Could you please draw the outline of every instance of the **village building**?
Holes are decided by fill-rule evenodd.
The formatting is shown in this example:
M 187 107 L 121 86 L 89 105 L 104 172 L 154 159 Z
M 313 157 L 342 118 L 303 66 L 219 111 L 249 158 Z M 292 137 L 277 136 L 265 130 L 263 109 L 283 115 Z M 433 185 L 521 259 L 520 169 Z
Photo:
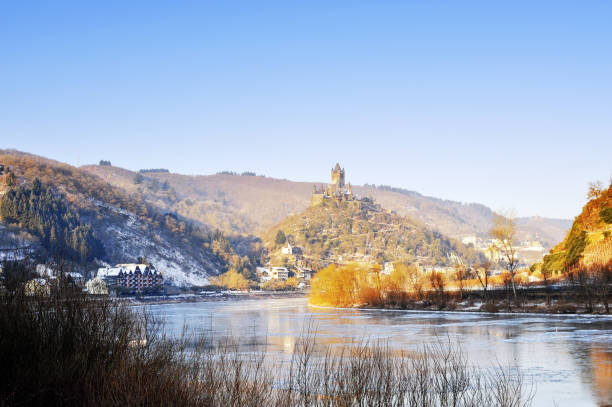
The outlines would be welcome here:
M 163 275 L 153 267 L 145 264 L 117 264 L 116 266 L 103 268 L 98 269 L 97 277 L 101 278 L 110 287 L 120 287 L 132 289 L 139 293 L 144 289 L 149 289 L 160 288 L 163 284 Z
M 295 273 L 297 278 L 302 280 L 309 281 L 311 280 L 314 274 L 314 271 L 312 270 L 300 267 L 296 267 L 296 273 Z
M 277 280 L 286 281 L 289 277 L 289 270 L 285 267 L 271 267 L 270 270 L 271 275 L 273 279 Z
M 290 255 L 293 254 L 293 248 L 288 242 L 287 246 L 282 248 L 281 251 L 282 254 Z
M 258 278 L 260 282 L 264 282 L 268 281 L 272 279 L 269 267 L 256 267 L 256 273 Z
M 72 271 L 73 272 L 58 271 L 44 264 L 36 264 L 36 274 L 41 278 L 47 280 L 52 280 L 57 279 L 60 275 L 65 278 L 69 279 L 75 284 L 79 286 L 84 286 L 84 279 L 82 274 L 78 272 Z
M 272 280 L 277 280 L 286 281 L 289 277 L 289 270 L 285 267 L 257 267 L 257 273 L 259 276 L 261 282 L 266 282 Z

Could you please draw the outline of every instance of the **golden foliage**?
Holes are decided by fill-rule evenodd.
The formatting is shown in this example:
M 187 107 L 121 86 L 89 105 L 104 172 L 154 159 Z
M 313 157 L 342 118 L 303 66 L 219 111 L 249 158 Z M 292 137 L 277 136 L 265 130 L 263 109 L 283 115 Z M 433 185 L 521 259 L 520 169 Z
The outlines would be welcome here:
M 278 291 L 282 291 L 297 290 L 299 283 L 298 277 L 290 277 L 286 281 L 278 280 L 270 280 L 266 282 L 262 285 L 262 289 L 267 290 Z
M 228 289 L 243 290 L 247 290 L 249 287 L 249 280 L 244 277 L 244 276 L 233 269 L 215 278 L 211 278 L 211 283 Z
M 368 269 L 355 264 L 341 266 L 331 265 L 319 271 L 312 279 L 311 286 L 310 302 L 318 305 L 341 306 L 351 306 L 359 303 L 360 294 L 360 289 L 367 288 L 367 278 Z
M 366 306 L 400 306 L 408 301 L 440 301 L 450 296 L 460 300 L 464 290 L 481 289 L 481 283 L 472 270 L 463 269 L 445 273 L 440 271 L 424 272 L 415 265 L 407 265 L 403 263 L 396 263 L 392 272 L 388 275 L 382 274 L 380 266 L 376 265 L 351 264 L 342 266 L 332 265 L 321 270 L 313 277 L 310 293 L 310 304 L 317 305 L 339 307 Z M 487 288 L 504 287 L 509 287 L 511 283 L 511 275 L 506 271 L 496 276 L 487 275 Z M 516 283 L 528 285 L 529 270 L 523 270 L 516 274 Z
M 376 306 L 383 304 L 390 296 L 396 298 L 397 294 L 410 292 L 420 295 L 425 282 L 424 278 L 414 265 L 408 266 L 402 263 L 397 263 L 391 275 L 384 275 L 379 265 L 364 265 L 355 263 L 342 266 L 331 265 L 319 271 L 314 277 L 311 284 L 310 301 L 314 305 L 335 306 L 340 307 L 362 305 Z

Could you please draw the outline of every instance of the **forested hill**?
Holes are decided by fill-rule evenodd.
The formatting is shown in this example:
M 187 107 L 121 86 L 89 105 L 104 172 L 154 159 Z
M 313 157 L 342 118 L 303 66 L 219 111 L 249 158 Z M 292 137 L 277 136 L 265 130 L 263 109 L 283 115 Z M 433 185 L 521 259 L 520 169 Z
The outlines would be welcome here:
M 302 255 L 312 267 L 323 266 L 330 262 L 343 263 L 355 261 L 362 262 L 373 262 L 398 261 L 417 262 L 423 265 L 450 266 L 462 261 L 470 265 L 484 260 L 475 250 L 428 228 L 410 219 L 380 208 L 376 209 L 354 205 L 350 202 L 338 203 L 331 200 L 318 205 L 307 208 L 304 212 L 290 216 L 263 234 L 264 245 L 273 252 L 279 250 L 285 240 L 300 249 Z M 284 238 L 279 241 L 276 237 L 280 235 Z
M 46 255 L 78 264 L 86 264 L 97 258 L 103 259 L 105 254 L 103 245 L 95 236 L 91 226 L 82 222 L 76 210 L 66 203 L 62 195 L 53 193 L 50 187 L 46 186 L 37 178 L 33 180 L 31 185 L 24 184 L 17 186 L 16 178 L 7 175 L 5 182 L 6 188 L 0 200 L 0 219 L 11 225 L 17 225 L 37 238 Z
M 10 175 L 0 175 L 0 245 L 5 248 L 20 244 L 13 241 L 15 236 L 24 237 L 48 258 L 60 257 L 73 262 L 83 269 L 91 269 L 104 262 L 112 263 L 133 262 L 138 257 L 145 257 L 165 274 L 168 280 L 178 285 L 205 284 L 208 276 L 216 275 L 227 270 L 231 266 L 246 267 L 251 260 L 247 257 L 238 255 L 229 239 L 221 233 L 194 226 L 192 222 L 169 212 L 163 212 L 146 202 L 137 195 L 130 194 L 95 175 L 63 163 L 32 155 L 11 150 L 0 150 L 0 162 L 11 169 Z
M 147 173 L 141 174 L 109 165 L 91 165 L 82 168 L 127 191 L 139 194 L 150 203 L 165 210 L 172 210 L 185 217 L 225 231 L 259 235 L 289 215 L 301 212 L 307 208 L 314 182 L 296 182 L 271 178 L 248 173 L 238 174 L 227 171 L 214 175 L 200 175 L 194 176 L 169 173 Z M 367 185 L 363 186 L 353 186 L 353 190 L 357 195 L 373 197 L 386 208 L 419 221 L 431 229 L 437 230 L 450 237 L 459 238 L 469 235 L 486 236 L 491 226 L 493 211 L 484 205 L 463 203 L 424 196 L 416 192 L 392 187 Z M 561 240 L 571 225 L 571 220 L 532 217 L 517 219 L 519 240 L 539 240 L 547 247 L 551 247 Z
M 550 254 L 544 257 L 542 271 L 549 273 L 567 272 L 577 267 L 588 267 L 599 264 L 606 264 L 612 260 L 612 183 L 608 188 L 592 187 L 589 194 L 590 199 L 585 205 L 581 213 L 576 217 L 570 230 L 562 241 L 552 249 Z

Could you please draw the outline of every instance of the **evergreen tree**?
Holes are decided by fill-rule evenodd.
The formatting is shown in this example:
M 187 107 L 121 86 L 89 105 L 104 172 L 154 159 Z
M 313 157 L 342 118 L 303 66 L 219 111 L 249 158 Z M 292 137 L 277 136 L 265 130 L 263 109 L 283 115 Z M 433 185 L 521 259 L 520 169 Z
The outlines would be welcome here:
M 5 185 L 8 187 L 13 187 L 15 186 L 17 181 L 16 178 L 15 174 L 12 172 L 10 172 L 6 175 L 5 180 Z
M 286 237 L 283 231 L 281 230 L 280 229 L 277 233 L 275 240 L 275 242 L 277 245 L 281 245 L 285 243 L 286 241 Z
M 30 188 L 23 186 L 9 189 L 2 197 L 0 204 L 0 217 L 7 222 L 17 224 L 40 238 L 41 244 L 51 255 L 84 263 L 104 253 L 104 249 L 100 241 L 96 239 L 90 226 L 82 223 L 77 213 L 71 208 L 67 206 L 63 196 L 55 194 L 38 179 L 34 179 Z

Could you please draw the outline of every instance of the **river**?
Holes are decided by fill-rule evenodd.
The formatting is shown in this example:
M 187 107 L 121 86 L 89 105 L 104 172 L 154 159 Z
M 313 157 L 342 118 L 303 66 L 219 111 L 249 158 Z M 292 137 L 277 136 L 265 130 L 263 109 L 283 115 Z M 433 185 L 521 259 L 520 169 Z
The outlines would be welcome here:
M 418 351 L 423 345 L 439 341 L 449 341 L 459 345 L 472 363 L 482 367 L 497 365 L 516 365 L 522 369 L 527 380 L 534 382 L 536 392 L 533 406 L 595 406 L 612 405 L 612 316 L 588 316 L 508 315 L 452 312 L 425 312 L 380 310 L 334 309 L 309 306 L 304 298 L 282 299 L 264 299 L 154 305 L 147 307 L 155 314 L 163 318 L 166 332 L 171 335 L 179 335 L 185 325 L 193 332 L 209 332 L 218 337 L 228 335 L 239 338 L 245 345 L 265 342 L 269 350 L 281 357 L 291 355 L 296 339 L 309 324 L 315 328 L 317 343 L 337 347 L 363 340 L 384 340 L 391 348 L 408 351 Z

